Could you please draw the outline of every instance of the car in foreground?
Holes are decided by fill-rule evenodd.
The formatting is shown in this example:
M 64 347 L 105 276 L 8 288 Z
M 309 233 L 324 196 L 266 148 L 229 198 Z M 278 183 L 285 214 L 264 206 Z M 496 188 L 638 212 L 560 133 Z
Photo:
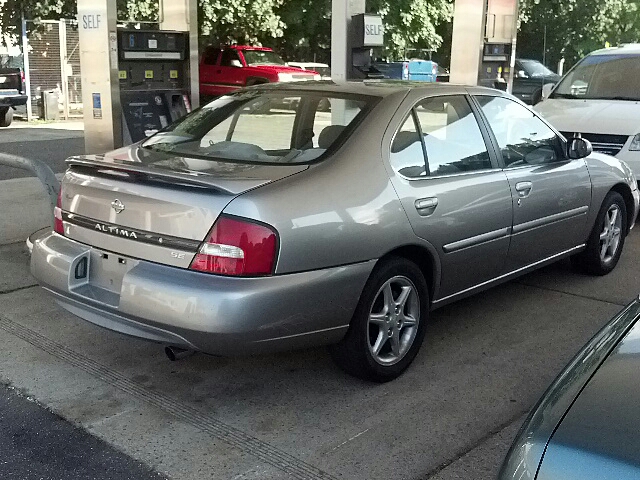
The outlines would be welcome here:
M 8 127 L 12 122 L 14 109 L 18 106 L 25 105 L 28 99 L 25 89 L 24 77 L 22 67 L 22 58 L 5 54 L 0 54 L 0 127 Z
M 626 162 L 638 177 L 640 170 L 640 43 L 594 51 L 575 65 L 551 91 L 547 91 L 544 100 L 536 106 L 536 110 L 567 137 L 580 136 L 590 141 L 595 151 L 614 156 Z
M 223 47 L 210 46 L 205 48 L 199 64 L 200 93 L 206 99 L 229 93 L 247 86 L 275 82 L 294 82 L 316 80 L 321 80 L 320 74 L 313 71 L 307 71 L 287 65 L 283 59 L 270 48 L 250 46 L 231 45 Z
M 400 375 L 414 359 L 423 340 L 429 311 L 570 255 L 587 272 L 603 276 L 618 263 L 627 233 L 637 217 L 639 197 L 636 179 L 625 164 L 606 155 L 592 154 L 587 140 L 567 140 L 519 101 L 497 90 L 432 83 L 366 81 L 341 84 L 322 82 L 260 85 L 220 97 L 144 141 L 106 154 L 71 157 L 62 182 L 53 231 L 35 240 L 31 260 L 32 273 L 66 310 L 104 327 L 176 348 L 221 355 L 235 355 L 330 344 L 332 356 L 347 373 L 384 382 Z M 318 107 L 328 100 L 330 112 Z M 281 109 L 287 101 L 296 109 Z
M 640 478 L 640 422 L 637 411 L 640 400 L 640 386 L 637 373 L 640 368 L 640 299 L 635 299 L 587 343 L 552 384 L 531 412 L 517 435 L 498 476 L 499 480 L 517 480 L 521 479 L 540 480 L 627 480 Z

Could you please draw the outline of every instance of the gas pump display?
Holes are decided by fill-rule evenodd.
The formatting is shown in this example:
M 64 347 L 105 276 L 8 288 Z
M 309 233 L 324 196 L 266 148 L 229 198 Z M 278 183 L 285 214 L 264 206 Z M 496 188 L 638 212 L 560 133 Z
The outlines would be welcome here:
M 121 102 L 123 121 L 123 143 L 128 144 L 139 141 L 161 129 L 190 112 L 191 108 L 189 98 L 189 57 L 188 34 L 183 32 L 120 30 L 118 34 L 119 59 L 118 64 Z

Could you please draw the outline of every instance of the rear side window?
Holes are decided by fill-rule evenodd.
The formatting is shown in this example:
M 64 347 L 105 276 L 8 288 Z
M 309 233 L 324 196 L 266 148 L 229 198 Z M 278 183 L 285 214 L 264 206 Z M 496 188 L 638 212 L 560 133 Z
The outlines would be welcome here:
M 240 161 L 247 163 L 306 163 L 316 160 L 336 144 L 346 138 L 354 127 L 378 101 L 378 97 L 334 94 L 327 96 L 314 92 L 286 92 L 248 91 L 220 97 L 166 128 L 143 143 L 144 148 L 204 159 Z
M 466 98 L 461 96 L 451 96 L 431 97 L 423 100 L 415 106 L 410 116 L 396 134 L 391 149 L 391 162 L 394 169 L 403 175 L 412 178 L 447 175 L 484 170 L 492 168 L 490 157 L 476 119 Z M 422 155 L 422 167 L 419 160 Z

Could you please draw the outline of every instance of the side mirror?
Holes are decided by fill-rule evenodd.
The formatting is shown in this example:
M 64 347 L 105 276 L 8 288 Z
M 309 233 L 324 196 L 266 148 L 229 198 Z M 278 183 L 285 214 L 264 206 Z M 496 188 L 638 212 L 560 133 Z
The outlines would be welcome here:
M 542 90 L 542 99 L 547 99 L 549 96 L 555 85 L 552 83 L 546 83 L 548 84 L 544 84 Z
M 578 137 L 574 137 L 569 140 L 567 148 L 567 154 L 570 159 L 579 159 L 584 158 L 590 155 L 593 151 L 592 145 L 588 140 Z
M 242 63 L 238 59 L 234 59 L 230 61 L 230 65 L 233 67 L 235 67 L 239 68 L 243 67 Z
M 525 71 L 523 70 L 519 70 L 517 73 L 517 78 L 519 78 L 524 79 L 529 77 Z

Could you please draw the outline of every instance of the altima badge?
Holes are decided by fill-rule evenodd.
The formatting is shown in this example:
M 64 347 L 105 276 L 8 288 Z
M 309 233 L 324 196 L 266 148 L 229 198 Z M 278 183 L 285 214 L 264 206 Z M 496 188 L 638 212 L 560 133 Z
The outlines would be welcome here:
M 115 210 L 116 214 L 118 214 L 122 212 L 125 208 L 125 206 L 119 199 L 115 199 L 112 203 L 111 201 L 111 207 Z

